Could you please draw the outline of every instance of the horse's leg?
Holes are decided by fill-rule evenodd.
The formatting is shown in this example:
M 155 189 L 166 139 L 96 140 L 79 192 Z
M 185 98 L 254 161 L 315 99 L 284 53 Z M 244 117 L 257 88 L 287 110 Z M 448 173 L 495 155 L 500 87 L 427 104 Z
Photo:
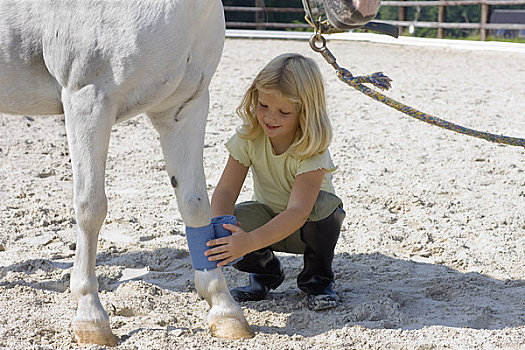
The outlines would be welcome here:
M 115 346 L 116 342 L 109 326 L 109 318 L 100 302 L 98 295 L 98 284 L 95 272 L 95 265 L 98 234 L 106 215 L 107 209 L 107 201 L 104 188 L 105 165 L 111 129 L 114 119 L 114 113 L 107 101 L 92 85 L 78 91 L 72 92 L 64 90 L 62 96 L 64 107 L 66 126 L 74 180 L 74 204 L 78 228 L 77 241 L 74 263 L 70 284 L 71 291 L 78 303 L 76 316 L 73 322 L 75 337 L 78 343 L 85 343 Z
M 242 309 L 238 305 L 231 296 L 228 289 L 227 283 L 221 270 L 219 268 L 209 271 L 203 271 L 195 270 L 195 285 L 199 296 L 205 299 L 211 308 L 208 315 L 208 321 L 212 335 L 216 337 L 231 339 L 250 338 L 254 337 L 254 333 L 244 317 Z
M 176 194 L 179 210 L 186 225 L 192 227 L 202 227 L 210 224 L 210 206 L 207 193 L 203 165 L 203 151 L 205 128 L 208 111 L 209 96 L 207 91 L 199 97 L 195 97 L 185 104 L 179 112 L 153 113 L 148 114 L 159 133 L 167 170 Z M 254 334 L 244 317 L 242 310 L 230 295 L 225 278 L 219 268 L 207 271 L 195 270 L 195 284 L 198 294 L 206 300 L 211 308 L 208 315 L 208 320 L 212 334 L 217 337 L 234 339 L 243 338 L 251 338 Z

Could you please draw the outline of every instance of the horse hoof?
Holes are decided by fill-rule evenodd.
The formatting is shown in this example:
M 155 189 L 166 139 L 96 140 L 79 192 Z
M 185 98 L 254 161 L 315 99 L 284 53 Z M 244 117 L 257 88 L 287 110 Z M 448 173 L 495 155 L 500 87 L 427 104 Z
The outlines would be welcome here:
M 212 336 L 220 338 L 231 339 L 244 339 L 253 338 L 255 334 L 249 325 L 244 318 L 241 320 L 233 318 L 227 318 L 225 319 L 221 319 L 220 322 L 215 322 L 210 325 Z
M 75 339 L 79 344 L 94 344 L 113 347 L 117 345 L 116 340 L 108 324 L 104 325 L 98 325 L 93 322 L 81 321 L 75 321 L 73 324 Z

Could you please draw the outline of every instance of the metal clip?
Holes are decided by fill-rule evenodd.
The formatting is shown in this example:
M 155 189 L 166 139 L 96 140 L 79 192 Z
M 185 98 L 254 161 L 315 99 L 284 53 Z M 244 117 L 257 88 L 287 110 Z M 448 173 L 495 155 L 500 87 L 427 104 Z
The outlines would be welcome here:
M 340 70 L 340 66 L 336 63 L 336 59 L 335 57 L 326 46 L 326 40 L 323 36 L 318 34 L 313 34 L 309 41 L 311 47 L 315 52 L 319 52 L 329 64 L 333 67 L 338 71 Z M 321 42 L 321 46 L 317 46 L 316 44 L 319 40 Z

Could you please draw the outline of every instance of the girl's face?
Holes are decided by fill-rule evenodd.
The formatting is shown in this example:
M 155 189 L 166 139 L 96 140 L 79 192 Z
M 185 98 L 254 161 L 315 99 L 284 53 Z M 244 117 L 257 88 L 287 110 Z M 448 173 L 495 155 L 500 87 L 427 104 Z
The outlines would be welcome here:
M 296 109 L 295 104 L 284 98 L 278 90 L 273 89 L 263 90 L 259 89 L 256 111 L 258 121 L 264 132 L 269 138 L 276 153 L 280 154 L 287 150 L 294 141 L 299 124 L 299 113 Z

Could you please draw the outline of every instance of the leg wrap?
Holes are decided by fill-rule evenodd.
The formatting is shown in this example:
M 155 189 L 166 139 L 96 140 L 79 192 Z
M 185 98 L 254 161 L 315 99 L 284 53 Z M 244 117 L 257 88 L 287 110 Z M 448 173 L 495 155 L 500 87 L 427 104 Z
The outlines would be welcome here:
M 226 237 L 231 235 L 231 231 L 230 231 L 223 227 L 223 224 L 228 224 L 237 225 L 237 221 L 235 215 L 223 215 L 212 218 L 211 222 L 213 226 L 215 234 L 215 238 L 221 238 Z M 243 259 L 243 256 L 234 261 L 227 265 L 229 266 Z
M 186 236 L 192 264 L 193 268 L 201 271 L 217 269 L 217 261 L 209 261 L 207 257 L 204 255 L 204 251 L 210 248 L 205 244 L 210 240 L 215 239 L 214 226 L 212 224 L 202 227 L 192 227 L 186 226 Z

